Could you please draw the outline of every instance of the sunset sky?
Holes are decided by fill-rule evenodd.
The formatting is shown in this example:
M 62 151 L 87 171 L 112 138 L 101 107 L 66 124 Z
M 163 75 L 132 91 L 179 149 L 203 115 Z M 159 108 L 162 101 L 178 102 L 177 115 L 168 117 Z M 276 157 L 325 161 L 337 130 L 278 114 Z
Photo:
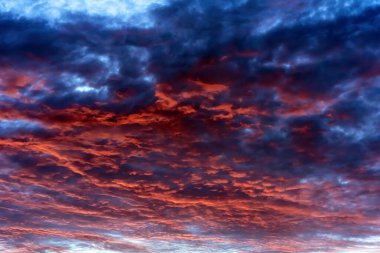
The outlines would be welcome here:
M 380 253 L 380 0 L 71 0 L 0 0 L 0 253 Z

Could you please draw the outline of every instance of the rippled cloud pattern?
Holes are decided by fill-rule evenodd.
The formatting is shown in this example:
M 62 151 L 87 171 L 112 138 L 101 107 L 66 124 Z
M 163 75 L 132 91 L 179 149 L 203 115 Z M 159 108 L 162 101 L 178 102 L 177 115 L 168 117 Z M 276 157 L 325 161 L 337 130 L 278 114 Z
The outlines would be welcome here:
M 210 253 L 380 253 L 380 0 L 336 0 L 160 0 L 0 0 L 0 251 L 7 253 Z

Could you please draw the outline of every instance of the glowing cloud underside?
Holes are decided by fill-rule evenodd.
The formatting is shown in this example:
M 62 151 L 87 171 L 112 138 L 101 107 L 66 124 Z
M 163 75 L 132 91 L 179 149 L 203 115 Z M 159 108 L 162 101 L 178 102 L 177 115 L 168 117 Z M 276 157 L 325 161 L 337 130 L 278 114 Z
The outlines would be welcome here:
M 71 0 L 43 1 L 0 0 L 0 251 L 7 253 L 155 253 L 163 252 L 196 253 L 222 252 L 231 253 L 380 253 L 380 59 L 380 1 L 334 1 L 178 0 L 173 1 Z

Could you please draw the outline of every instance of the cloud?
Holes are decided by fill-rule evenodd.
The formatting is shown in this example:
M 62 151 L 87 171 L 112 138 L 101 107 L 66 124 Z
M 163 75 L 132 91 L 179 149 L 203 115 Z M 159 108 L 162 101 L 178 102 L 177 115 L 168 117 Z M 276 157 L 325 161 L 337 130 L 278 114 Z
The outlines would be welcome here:
M 378 157 L 380 109 L 377 103 L 379 91 L 378 33 L 379 11 L 378 1 L 288 1 L 286 7 L 282 1 L 178 1 L 167 2 L 84 1 L 80 4 L 68 1 L 30 3 L 26 1 L 0 2 L 0 164 L 0 220 L 0 249 L 14 252 L 193 252 L 311 252 L 338 252 L 348 250 L 379 250 L 379 161 Z
M 10 2 L 2 0 L 0 3 L 0 8 L 1 12 L 11 14 L 17 17 L 25 17 L 29 19 L 38 19 L 46 21 L 53 25 L 73 22 L 72 15 L 84 15 L 88 17 L 106 18 L 108 22 L 107 22 L 106 26 L 122 26 L 131 23 L 144 27 L 152 24 L 147 16 L 148 10 L 153 6 L 157 6 L 165 4 L 165 1 L 150 0 L 146 1 L 130 1 L 108 0 L 99 2 L 90 0 L 83 0 L 77 1 L 69 0 L 57 1 L 53 2 L 41 0 L 42 1 L 18 0 Z

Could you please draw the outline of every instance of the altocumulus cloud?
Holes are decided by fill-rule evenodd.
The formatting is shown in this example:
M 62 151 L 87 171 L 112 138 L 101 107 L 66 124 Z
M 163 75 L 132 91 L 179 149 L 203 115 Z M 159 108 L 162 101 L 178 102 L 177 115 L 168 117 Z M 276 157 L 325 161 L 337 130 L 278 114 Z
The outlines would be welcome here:
M 328 1 L 184 0 L 163 1 L 113 0 L 7 1 L 0 1 L 0 247 L 3 252 L 69 253 L 73 252 L 110 253 L 133 252 L 250 252 L 255 253 L 376 252 L 380 251 L 380 161 L 378 155 L 380 144 L 379 128 L 380 124 L 380 74 L 379 49 L 380 1 L 332 0 Z

